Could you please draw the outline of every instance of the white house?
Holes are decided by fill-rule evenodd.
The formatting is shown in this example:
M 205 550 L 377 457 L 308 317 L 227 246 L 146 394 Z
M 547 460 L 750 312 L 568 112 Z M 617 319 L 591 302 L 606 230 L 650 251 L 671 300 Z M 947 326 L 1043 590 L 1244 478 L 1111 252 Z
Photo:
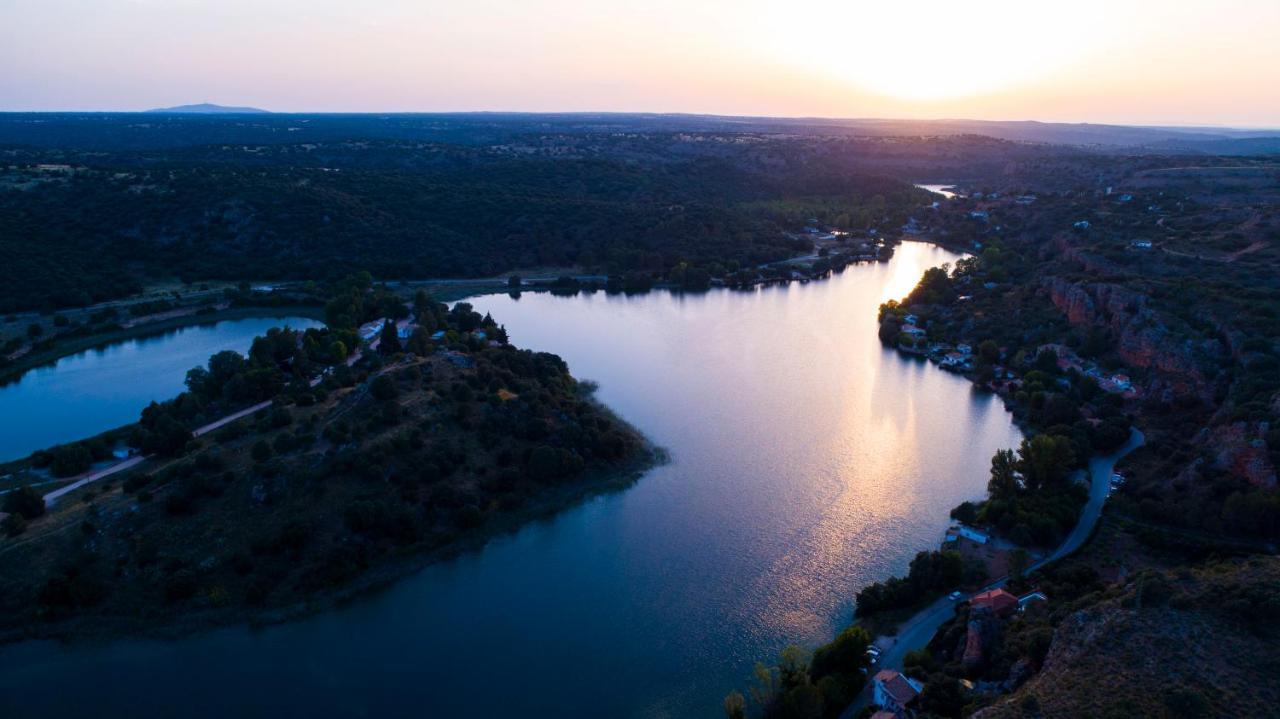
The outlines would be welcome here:
M 1047 596 L 1041 592 L 1037 591 L 1034 591 L 1018 598 L 1018 611 L 1021 612 L 1025 611 L 1026 607 L 1033 602 L 1047 602 L 1048 600 Z
M 1152 241 L 1148 240 L 1134 240 L 1131 244 L 1132 248 L 1143 249 L 1151 249 L 1153 245 Z
M 923 689 L 923 684 L 891 669 L 884 669 L 877 673 L 873 680 L 873 700 L 875 704 L 895 714 L 904 714 L 908 711 L 908 707 L 919 695 Z

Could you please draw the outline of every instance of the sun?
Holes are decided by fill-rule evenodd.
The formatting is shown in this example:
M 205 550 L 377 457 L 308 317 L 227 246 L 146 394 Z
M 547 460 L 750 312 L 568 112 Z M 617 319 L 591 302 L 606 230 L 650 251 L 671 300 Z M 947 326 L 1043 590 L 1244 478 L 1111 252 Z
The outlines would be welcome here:
M 773 38 L 787 47 L 788 62 L 850 87 L 908 101 L 938 101 L 998 92 L 1043 79 L 1086 55 L 1098 41 L 1095 20 L 1102 7 L 1087 0 L 1064 10 L 1060 4 L 1043 4 L 997 0 L 980 3 L 932 2 L 839 2 L 809 3 L 803 13 L 779 11 L 767 21 Z

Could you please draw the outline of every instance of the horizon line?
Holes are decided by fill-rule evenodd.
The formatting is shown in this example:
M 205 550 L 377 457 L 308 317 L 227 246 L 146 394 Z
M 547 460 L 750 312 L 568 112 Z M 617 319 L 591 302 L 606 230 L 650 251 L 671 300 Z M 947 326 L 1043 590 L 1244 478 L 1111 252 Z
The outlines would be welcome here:
M 371 115 L 459 115 L 600 116 L 604 115 L 713 118 L 759 120 L 825 122 L 913 122 L 932 123 L 955 122 L 1098 126 L 1156 129 L 1205 129 L 1280 132 L 1280 122 L 1274 125 L 1240 125 L 1221 123 L 1132 122 L 1116 121 L 1022 119 L 986 119 L 959 117 L 898 117 L 745 114 L 726 114 L 710 112 L 646 110 L 335 110 L 323 111 L 297 110 L 279 111 L 245 105 L 222 105 L 217 103 L 202 102 L 176 106 L 126 110 L 96 109 L 0 109 L 0 115 L 17 114 L 67 114 L 158 115 L 162 114 L 203 116 L 236 115 L 309 115 L 316 116 Z M 229 111 L 204 113 L 172 109 L 202 105 L 237 109 L 244 108 L 244 112 Z

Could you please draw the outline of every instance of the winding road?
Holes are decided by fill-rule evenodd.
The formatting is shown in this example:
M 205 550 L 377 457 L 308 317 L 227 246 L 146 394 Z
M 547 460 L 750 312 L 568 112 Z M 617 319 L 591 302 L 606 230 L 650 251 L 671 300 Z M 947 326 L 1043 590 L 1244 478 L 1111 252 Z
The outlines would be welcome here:
M 93 470 L 78 477 L 68 484 L 42 496 L 46 507 L 51 507 L 62 497 L 87 485 L 118 473 L 135 467 L 154 455 L 135 455 L 120 462 L 98 470 Z M 228 424 L 272 406 L 273 400 L 266 400 L 240 410 L 197 428 L 192 431 L 193 437 L 199 437 L 214 431 Z M 353 365 L 363 357 L 362 350 L 358 349 L 347 358 L 347 366 Z M 376 349 L 380 343 L 380 337 L 375 337 L 368 344 L 370 349 Z M 313 388 L 323 380 L 325 373 L 309 381 Z M 401 320 L 396 323 L 398 328 L 402 329 L 409 325 L 409 320 Z
M 1095 457 L 1089 462 L 1090 490 L 1088 500 L 1074 529 L 1056 550 L 1028 566 L 1028 573 L 1071 554 L 1080 548 L 1091 535 L 1101 515 L 1102 508 L 1111 490 L 1111 480 L 1116 462 L 1144 443 L 1144 435 L 1134 428 L 1128 441 L 1113 453 Z M 955 608 L 958 603 L 969 599 L 975 594 L 1004 586 L 1008 579 L 1007 575 L 983 587 L 977 592 L 965 594 L 955 601 L 945 596 L 932 603 L 901 624 L 893 646 L 883 651 L 876 669 L 888 669 L 901 670 L 906 655 L 927 645 L 941 626 L 955 615 Z M 842 713 L 842 719 L 851 719 L 871 700 L 872 689 L 869 682 L 853 704 Z

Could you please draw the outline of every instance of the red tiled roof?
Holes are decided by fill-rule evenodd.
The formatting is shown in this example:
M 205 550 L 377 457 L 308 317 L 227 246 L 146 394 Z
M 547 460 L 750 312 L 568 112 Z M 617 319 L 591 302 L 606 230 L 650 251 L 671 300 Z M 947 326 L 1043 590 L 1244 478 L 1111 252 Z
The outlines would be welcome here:
M 907 681 L 905 677 L 898 672 L 890 669 L 885 669 L 877 673 L 874 680 L 881 684 L 890 697 L 902 707 L 914 700 L 918 693 Z
M 1017 597 L 1002 588 L 979 593 L 971 599 L 971 606 L 989 608 L 998 614 L 1014 610 L 1018 605 Z

